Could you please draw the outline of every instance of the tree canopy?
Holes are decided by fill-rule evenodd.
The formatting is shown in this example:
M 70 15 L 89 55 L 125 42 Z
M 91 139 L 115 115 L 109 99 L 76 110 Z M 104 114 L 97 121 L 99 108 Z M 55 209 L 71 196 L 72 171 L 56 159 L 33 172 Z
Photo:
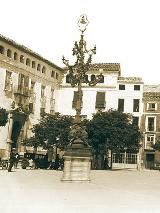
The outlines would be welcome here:
M 139 148 L 139 143 L 141 135 L 138 126 L 134 125 L 134 123 L 132 123 L 132 115 L 113 110 L 108 110 L 110 111 L 102 112 L 98 112 L 94 114 L 93 118 L 90 122 L 86 123 L 87 125 L 89 140 L 89 144 L 91 144 L 97 151 L 100 146 L 104 146 L 109 149 L 117 152 L 121 151 L 125 149 L 135 150 Z
M 8 121 L 8 111 L 7 113 L 6 109 L 2 108 L 0 108 L 0 126 L 5 126 Z
M 34 125 L 32 129 L 33 135 L 34 136 L 30 138 L 25 140 L 24 143 L 27 145 L 35 147 L 42 146 L 47 149 L 52 145 L 54 144 L 55 145 L 58 147 L 64 148 L 69 142 L 68 136 L 69 134 L 70 128 L 73 118 L 70 116 L 61 115 L 58 113 L 54 114 L 56 115 L 46 114 L 44 114 L 41 118 L 39 123 Z

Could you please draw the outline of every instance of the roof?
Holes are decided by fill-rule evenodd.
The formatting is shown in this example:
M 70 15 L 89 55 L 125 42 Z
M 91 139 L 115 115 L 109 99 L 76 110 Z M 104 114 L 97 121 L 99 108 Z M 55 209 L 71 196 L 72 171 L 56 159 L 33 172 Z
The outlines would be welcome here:
M 95 70 L 103 69 L 103 71 L 118 71 L 120 74 L 121 70 L 120 67 L 120 63 L 95 63 L 90 65 L 90 69 Z
M 160 92 L 160 85 L 144 85 L 144 92 L 156 92 L 154 93 Z
M 42 57 L 42 56 L 28 48 L 23 45 L 19 44 L 11 39 L 8 38 L 0 34 L 0 40 L 4 41 L 18 49 L 24 51 L 26 53 L 30 54 L 35 57 L 38 58 L 38 59 L 43 61 L 49 65 L 55 67 L 55 68 L 60 70 L 63 71 L 64 71 L 64 69 L 60 67 L 48 60 Z

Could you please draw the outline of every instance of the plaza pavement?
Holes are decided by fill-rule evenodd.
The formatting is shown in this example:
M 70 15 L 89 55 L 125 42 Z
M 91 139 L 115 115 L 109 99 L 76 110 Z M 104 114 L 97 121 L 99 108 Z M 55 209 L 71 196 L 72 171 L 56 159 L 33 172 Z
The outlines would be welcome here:
M 34 213 L 32 212 L 41 213 L 160 213 L 160 171 L 128 171 L 124 170 L 110 171 L 91 171 L 91 183 L 65 183 L 60 181 L 62 175 L 62 171 L 44 170 L 28 170 L 16 169 L 14 172 L 8 173 L 7 170 L 0 170 L 0 213 Z

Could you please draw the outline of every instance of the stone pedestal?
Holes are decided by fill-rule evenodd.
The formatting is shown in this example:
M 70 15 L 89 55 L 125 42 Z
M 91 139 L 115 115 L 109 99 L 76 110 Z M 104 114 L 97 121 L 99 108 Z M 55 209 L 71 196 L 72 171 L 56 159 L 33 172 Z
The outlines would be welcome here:
M 88 147 L 84 147 L 81 145 L 74 144 L 70 146 L 69 146 L 64 154 L 64 164 L 63 175 L 61 181 L 72 182 L 89 182 L 90 180 L 91 159 L 91 149 Z

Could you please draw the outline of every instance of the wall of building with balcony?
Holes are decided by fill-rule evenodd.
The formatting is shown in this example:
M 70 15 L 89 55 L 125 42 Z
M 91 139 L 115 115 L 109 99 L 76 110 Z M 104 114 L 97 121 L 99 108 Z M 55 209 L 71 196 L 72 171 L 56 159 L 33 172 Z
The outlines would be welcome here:
M 9 111 L 11 110 L 11 106 L 14 101 L 15 105 L 15 108 L 20 107 L 27 109 L 30 113 L 29 117 L 20 131 L 19 136 L 20 140 L 31 135 L 31 129 L 34 124 L 37 123 L 40 116 L 41 108 L 44 108 L 44 111 L 49 113 L 51 109 L 54 112 L 54 108 L 53 99 L 50 103 L 51 97 L 51 88 L 55 90 L 59 85 L 62 79 L 63 75 L 63 69 L 51 62 L 29 49 L 1 35 L 0 36 L 0 95 L 0 107 L 2 107 Z M 5 127 L 0 127 L 0 133 L 2 133 L 0 139 L 0 149 L 6 149 L 6 143 L 9 138 L 10 142 L 11 140 L 12 129 L 15 121 L 11 117 Z M 45 88 L 45 95 L 42 99 L 41 94 L 41 88 L 43 85 Z

